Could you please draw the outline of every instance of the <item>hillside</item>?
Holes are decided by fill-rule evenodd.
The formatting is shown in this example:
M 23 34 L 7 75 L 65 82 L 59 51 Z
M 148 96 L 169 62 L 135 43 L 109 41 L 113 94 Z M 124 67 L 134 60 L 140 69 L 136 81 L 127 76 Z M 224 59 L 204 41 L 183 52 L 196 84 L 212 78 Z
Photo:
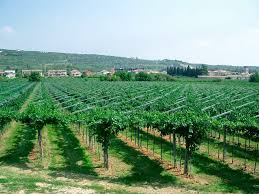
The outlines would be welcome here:
M 202 65 L 203 64 L 193 64 L 176 60 L 148 60 L 135 58 L 131 58 L 112 56 L 101 55 L 91 54 L 76 54 L 68 53 L 46 52 L 34 51 L 12 50 L 0 49 L 0 69 L 58 69 L 63 68 L 69 69 L 76 68 L 82 70 L 89 69 L 93 71 L 99 71 L 105 69 L 109 70 L 113 67 L 119 68 L 122 67 L 140 68 L 158 70 L 165 70 L 167 66 L 171 66 L 190 65 L 194 67 Z M 230 66 L 226 65 L 224 66 L 208 65 L 209 69 L 218 69 L 218 68 L 235 71 L 243 71 L 243 67 L 234 66 Z M 255 71 L 259 71 L 259 67 L 251 67 L 250 70 Z

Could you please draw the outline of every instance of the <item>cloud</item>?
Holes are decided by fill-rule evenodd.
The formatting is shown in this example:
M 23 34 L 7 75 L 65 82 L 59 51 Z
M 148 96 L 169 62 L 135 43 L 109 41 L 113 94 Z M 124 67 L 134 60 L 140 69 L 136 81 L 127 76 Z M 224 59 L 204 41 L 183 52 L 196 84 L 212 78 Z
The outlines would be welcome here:
M 8 26 L 3 26 L 1 29 L 1 31 L 7 34 L 10 34 L 15 32 L 16 31 L 12 28 L 14 27 Z

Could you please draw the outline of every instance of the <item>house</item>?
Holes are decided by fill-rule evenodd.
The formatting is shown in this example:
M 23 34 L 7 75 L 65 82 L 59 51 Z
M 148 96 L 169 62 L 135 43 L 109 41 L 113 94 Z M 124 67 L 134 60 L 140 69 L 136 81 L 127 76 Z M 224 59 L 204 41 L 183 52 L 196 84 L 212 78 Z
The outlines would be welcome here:
M 33 73 L 39 73 L 40 76 L 43 76 L 43 74 L 42 70 L 22 70 L 22 76 L 25 77 L 32 75 L 30 74 Z
M 4 76 L 4 71 L 2 70 L 0 70 L 0 76 Z
M 249 67 L 248 66 L 244 66 L 244 72 L 245 74 L 249 74 Z
M 93 72 L 89 70 L 85 70 L 83 73 L 84 76 L 92 76 L 93 74 Z
M 228 76 L 234 73 L 232 73 L 232 72 L 224 70 L 220 70 L 210 71 L 209 69 L 208 74 L 208 76 Z
M 110 72 L 106 70 L 103 70 L 99 72 L 98 71 L 97 75 L 106 75 L 110 74 Z
M 120 67 L 122 68 L 115 68 L 115 72 L 130 72 L 137 73 L 145 71 L 144 70 L 144 68 L 124 68 Z
M 133 69 L 127 72 L 131 72 L 136 73 L 145 72 L 144 69 Z
M 10 78 L 15 78 L 16 76 L 15 70 L 5 70 L 4 73 L 5 77 Z
M 237 72 L 233 72 L 224 70 L 213 70 L 215 71 L 210 70 L 208 71 L 208 75 L 201 75 L 197 77 L 202 78 L 206 78 L 223 79 L 249 79 L 250 76 L 249 71 L 245 66 L 245 72 L 241 73 Z
M 47 75 L 49 77 L 66 77 L 67 75 L 67 71 L 65 70 L 48 70 Z
M 115 74 L 116 71 L 115 68 L 112 68 L 111 71 L 111 75 Z
M 76 77 L 81 77 L 82 73 L 78 70 L 72 70 L 70 73 L 71 76 Z
M 146 72 L 146 73 L 151 74 L 160 74 L 162 72 L 153 70 L 149 70 L 147 71 Z

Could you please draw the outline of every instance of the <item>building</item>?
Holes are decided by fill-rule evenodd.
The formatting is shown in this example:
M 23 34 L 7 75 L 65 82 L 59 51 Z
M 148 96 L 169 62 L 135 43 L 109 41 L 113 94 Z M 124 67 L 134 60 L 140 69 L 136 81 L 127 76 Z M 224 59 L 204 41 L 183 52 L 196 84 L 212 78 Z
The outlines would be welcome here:
M 72 70 L 70 73 L 71 76 L 76 77 L 81 77 L 82 75 L 82 73 L 78 70 Z
M 4 76 L 8 78 L 15 78 L 16 76 L 15 70 L 5 70 L 4 72 Z
M 160 74 L 162 72 L 158 71 L 152 70 L 147 70 L 146 73 L 151 74 Z
M 93 72 L 89 70 L 85 70 L 83 73 L 84 76 L 92 76 L 93 74 Z
M 26 77 L 31 75 L 31 73 L 39 73 L 40 76 L 43 76 L 43 71 L 41 70 L 22 70 L 22 76 L 25 77 Z
M 48 70 L 47 75 L 49 77 L 66 77 L 67 75 L 67 71 L 65 70 Z
M 2 70 L 0 70 L 0 76 L 4 76 L 4 71 Z
M 223 70 L 208 71 L 208 75 L 200 75 L 197 77 L 202 78 L 206 78 L 223 79 L 249 79 L 250 75 L 248 72 L 249 71 L 245 69 L 245 73 L 234 72 Z
M 106 71 L 108 70 L 103 70 L 101 71 L 96 73 L 96 75 L 107 75 L 111 73 L 112 72 Z
M 115 71 L 116 73 L 114 66 L 111 70 L 111 75 L 115 74 Z
M 245 74 L 249 74 L 249 67 L 248 66 L 244 66 L 244 72 Z
M 115 68 L 115 72 L 131 72 L 135 73 L 144 72 L 144 68 Z
M 209 70 L 208 72 L 208 76 L 212 76 L 210 77 L 215 76 L 228 76 L 234 74 L 232 72 L 224 70 L 215 70 L 213 71 Z

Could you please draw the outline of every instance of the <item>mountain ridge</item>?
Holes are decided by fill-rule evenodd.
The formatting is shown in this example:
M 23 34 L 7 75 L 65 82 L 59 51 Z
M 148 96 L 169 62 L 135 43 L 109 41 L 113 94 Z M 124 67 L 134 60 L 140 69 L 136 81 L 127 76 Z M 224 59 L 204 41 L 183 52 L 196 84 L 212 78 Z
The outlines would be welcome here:
M 199 63 L 192 63 L 186 62 L 179 60 L 168 60 L 170 59 L 156 60 L 142 59 L 117 56 L 113 56 L 98 54 L 89 54 L 71 53 L 57 52 L 35 51 L 16 50 L 4 49 L 0 49 L 0 69 L 63 69 L 78 69 L 82 71 L 88 69 L 94 71 L 99 71 L 104 69 L 109 70 L 114 67 L 117 68 L 141 68 L 151 70 L 166 70 L 166 67 L 171 66 L 188 66 L 197 67 L 203 65 L 207 65 L 209 69 L 222 69 L 226 70 L 242 72 L 243 70 L 243 66 L 219 65 L 214 65 Z M 250 71 L 259 71 L 259 66 L 249 66 Z

